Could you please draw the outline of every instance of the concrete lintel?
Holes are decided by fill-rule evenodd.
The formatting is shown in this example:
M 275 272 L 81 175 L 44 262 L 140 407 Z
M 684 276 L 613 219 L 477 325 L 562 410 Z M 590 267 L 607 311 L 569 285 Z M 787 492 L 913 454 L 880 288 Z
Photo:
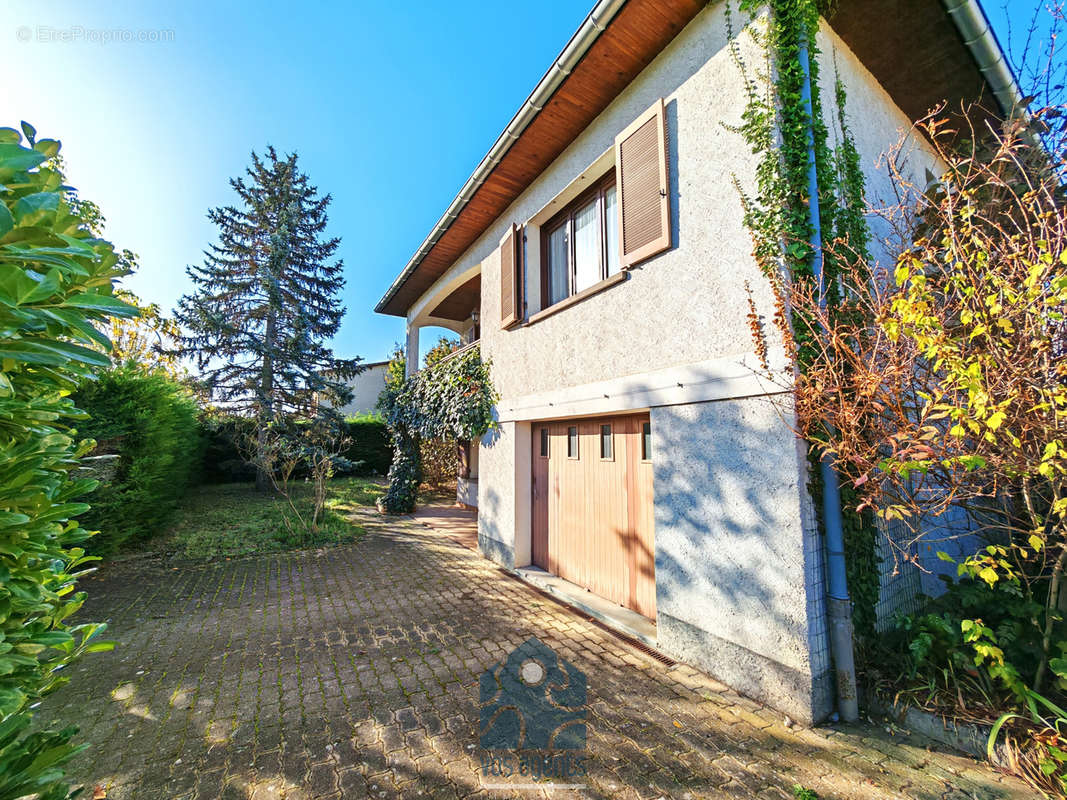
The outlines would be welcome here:
M 773 395 L 791 391 L 783 382 L 781 367 L 784 362 L 784 352 L 772 359 L 773 377 L 764 372 L 751 354 L 728 358 L 720 358 L 515 398 L 501 400 L 497 406 L 500 421 L 536 420 L 606 414 L 623 411 L 640 410 L 658 406 L 677 405 L 745 397 Z

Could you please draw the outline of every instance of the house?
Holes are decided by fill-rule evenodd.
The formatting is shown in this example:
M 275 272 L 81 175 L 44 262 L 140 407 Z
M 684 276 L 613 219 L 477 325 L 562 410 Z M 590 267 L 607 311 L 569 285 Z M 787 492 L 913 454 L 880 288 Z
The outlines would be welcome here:
M 360 364 L 362 368 L 361 372 L 348 380 L 347 384 L 352 393 L 352 399 L 339 410 L 346 417 L 375 413 L 378 399 L 385 387 L 386 378 L 389 362 L 385 361 Z
M 767 53 L 750 31 L 766 24 L 766 10 L 753 18 L 724 3 L 698 0 L 601 0 L 570 41 L 377 306 L 377 312 L 406 317 L 408 352 L 417 352 L 420 327 L 443 326 L 466 336 L 477 326 L 482 357 L 491 359 L 499 425 L 473 448 L 474 485 L 460 481 L 460 500 L 478 507 L 479 547 L 485 555 L 532 578 L 545 573 L 615 610 L 620 624 L 734 688 L 808 722 L 826 717 L 834 705 L 822 543 L 808 489 L 808 460 L 789 423 L 787 390 L 762 378 L 748 327 L 749 299 L 767 320 L 774 314 L 772 295 L 753 258 L 738 188 L 752 193 L 759 159 L 737 130 L 749 98 L 739 63 L 765 81 Z M 1014 84 L 979 8 L 970 0 L 849 0 L 818 31 L 820 95 L 829 126 L 836 132 L 835 76 L 846 89 L 848 122 L 864 169 L 869 203 L 892 202 L 890 182 L 877 161 L 904 129 L 942 99 L 956 105 L 983 96 L 1006 107 L 1014 100 Z M 939 167 L 926 142 L 912 140 L 905 167 L 920 176 Z

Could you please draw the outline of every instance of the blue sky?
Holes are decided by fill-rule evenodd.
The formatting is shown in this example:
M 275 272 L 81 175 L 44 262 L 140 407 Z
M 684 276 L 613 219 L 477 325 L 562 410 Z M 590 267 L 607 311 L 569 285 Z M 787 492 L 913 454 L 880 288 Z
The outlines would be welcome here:
M 269 143 L 284 152 L 296 150 L 313 182 L 333 196 L 329 230 L 342 238 L 348 314 L 334 345 L 339 355 L 381 360 L 403 336 L 403 320 L 372 313 L 378 300 L 591 7 L 593 0 L 538 0 L 537 4 L 462 0 L 447 2 L 311 2 L 299 5 L 279 2 L 106 2 L 99 0 L 5 0 L 0 11 L 0 45 L 10 65 L 0 86 L 1 125 L 14 126 L 23 118 L 36 126 L 40 135 L 61 139 L 71 183 L 105 211 L 111 241 L 140 255 L 142 269 L 125 284 L 140 296 L 169 310 L 187 287 L 185 265 L 197 262 L 215 230 L 206 219 L 206 209 L 234 201 L 227 179 L 244 171 L 251 149 L 261 150 Z M 1001 35 L 1006 12 L 999 3 L 985 5 Z M 1030 0 L 1012 0 L 1011 7 L 1030 6 Z

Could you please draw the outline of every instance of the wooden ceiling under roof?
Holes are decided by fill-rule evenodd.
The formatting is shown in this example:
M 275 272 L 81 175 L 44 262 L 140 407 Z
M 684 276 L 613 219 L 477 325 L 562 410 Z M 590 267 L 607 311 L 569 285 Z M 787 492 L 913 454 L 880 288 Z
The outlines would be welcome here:
M 378 311 L 401 316 L 503 212 L 514 200 L 610 103 L 656 56 L 706 4 L 706 0 L 629 0 L 600 35 L 586 54 L 507 153 L 416 269 L 390 299 L 379 307 Z
M 471 318 L 472 312 L 479 310 L 481 291 L 481 277 L 480 273 L 454 290 L 429 313 L 431 317 L 456 321 L 464 321 Z
M 830 24 L 910 119 L 919 120 L 940 103 L 948 102 L 950 112 L 959 112 L 963 104 L 979 101 L 993 114 L 998 107 L 971 53 L 939 0 L 841 0 L 837 10 L 829 20 Z
M 628 0 L 555 93 L 516 141 L 414 271 L 376 310 L 403 317 L 409 308 L 610 103 L 706 5 L 706 0 Z M 842 0 L 830 23 L 909 117 L 918 118 L 943 99 L 956 106 L 979 97 L 986 86 L 974 60 L 939 0 Z

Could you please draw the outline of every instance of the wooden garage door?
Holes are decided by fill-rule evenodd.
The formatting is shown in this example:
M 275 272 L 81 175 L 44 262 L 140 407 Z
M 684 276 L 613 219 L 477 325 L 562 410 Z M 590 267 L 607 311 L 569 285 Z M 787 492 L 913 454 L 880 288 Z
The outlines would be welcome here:
M 653 490 L 649 417 L 645 415 L 533 424 L 532 429 L 532 535 L 532 559 L 535 564 L 601 596 L 649 617 L 655 617 L 655 592 Z

